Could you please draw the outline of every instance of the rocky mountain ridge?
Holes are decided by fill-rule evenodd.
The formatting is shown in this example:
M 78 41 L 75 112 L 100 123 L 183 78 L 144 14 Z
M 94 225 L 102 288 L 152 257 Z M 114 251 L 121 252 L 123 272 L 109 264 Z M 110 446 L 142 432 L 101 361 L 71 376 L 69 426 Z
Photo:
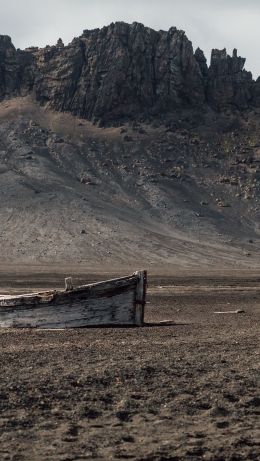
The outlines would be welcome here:
M 67 46 L 60 41 L 53 47 L 16 50 L 9 37 L 0 36 L 0 184 L 1 196 L 0 219 L 0 252 L 3 263 L 49 264 L 65 262 L 103 270 L 140 267 L 189 270 L 194 267 L 231 268 L 235 270 L 259 268 L 260 238 L 260 80 L 254 81 L 250 72 L 244 70 L 245 60 L 234 51 L 232 58 L 224 50 L 213 50 L 209 68 L 202 50 L 193 51 L 192 45 L 183 32 L 173 28 L 166 32 L 153 30 L 136 23 L 132 24 L 116 23 L 100 30 L 86 31 Z
M 231 58 L 225 50 L 212 50 L 211 65 L 208 67 L 203 51 L 198 48 L 194 53 L 192 45 L 184 32 L 173 27 L 167 31 L 156 31 L 137 23 L 129 24 L 118 22 L 101 29 L 87 30 L 66 47 L 60 39 L 55 46 L 48 46 L 42 49 L 30 48 L 23 51 L 15 49 L 9 36 L 0 36 L 0 100 L 15 96 L 25 96 L 32 93 L 39 103 L 57 111 L 65 111 L 89 120 L 113 124 L 119 121 L 133 119 L 146 120 L 150 117 L 162 117 L 182 109 L 195 107 L 202 110 L 206 107 L 222 112 L 229 108 L 236 111 L 260 106 L 260 78 L 254 81 L 251 73 L 244 70 L 245 59 L 238 56 L 235 49 Z

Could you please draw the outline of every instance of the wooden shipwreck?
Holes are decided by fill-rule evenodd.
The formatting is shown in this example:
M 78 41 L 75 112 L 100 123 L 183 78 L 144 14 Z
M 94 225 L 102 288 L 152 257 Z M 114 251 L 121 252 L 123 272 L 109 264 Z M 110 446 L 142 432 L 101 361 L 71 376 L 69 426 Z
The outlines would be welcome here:
M 71 279 L 66 279 L 66 285 L 65 290 L 40 293 L 33 293 L 16 296 L 0 296 L 0 327 L 11 328 L 31 328 L 54 329 L 99 326 L 142 326 L 144 322 L 144 310 L 146 298 L 147 275 L 146 271 L 139 271 L 130 276 L 82 286 L 76 288 L 72 287 Z

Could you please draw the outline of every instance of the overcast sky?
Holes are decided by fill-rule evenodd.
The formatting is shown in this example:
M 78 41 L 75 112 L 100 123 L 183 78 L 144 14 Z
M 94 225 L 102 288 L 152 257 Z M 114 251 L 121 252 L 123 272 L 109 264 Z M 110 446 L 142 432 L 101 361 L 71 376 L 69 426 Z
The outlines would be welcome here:
M 205 52 L 208 58 L 212 48 L 226 48 L 231 53 L 236 46 L 240 55 L 247 58 L 246 69 L 252 71 L 254 77 L 260 76 L 260 60 L 259 56 L 260 36 L 260 0 L 0 0 L 0 34 L 10 35 L 16 47 L 23 48 L 30 46 L 44 46 L 48 44 L 55 44 L 60 36 L 66 43 L 70 42 L 74 36 L 80 36 L 83 30 L 102 26 L 118 20 L 129 22 L 138 21 L 156 29 L 167 29 L 173 25 L 185 31 L 195 47 L 200 46 Z

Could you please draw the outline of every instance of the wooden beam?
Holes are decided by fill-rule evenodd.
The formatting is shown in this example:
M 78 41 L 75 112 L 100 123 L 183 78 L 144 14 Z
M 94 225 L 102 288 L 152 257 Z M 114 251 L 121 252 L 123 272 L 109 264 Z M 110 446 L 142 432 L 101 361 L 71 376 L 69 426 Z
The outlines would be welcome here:
M 70 277 L 66 278 L 65 279 L 65 291 L 69 291 L 73 290 L 73 287 L 72 278 Z
M 241 309 L 237 309 L 239 310 L 229 311 L 215 311 L 214 314 L 238 314 L 245 313 L 245 311 Z
M 144 324 L 144 310 L 146 298 L 147 282 L 147 271 L 138 271 L 134 273 L 138 278 L 136 290 L 136 294 L 135 307 L 136 311 L 135 318 L 135 322 L 137 326 L 143 326 Z

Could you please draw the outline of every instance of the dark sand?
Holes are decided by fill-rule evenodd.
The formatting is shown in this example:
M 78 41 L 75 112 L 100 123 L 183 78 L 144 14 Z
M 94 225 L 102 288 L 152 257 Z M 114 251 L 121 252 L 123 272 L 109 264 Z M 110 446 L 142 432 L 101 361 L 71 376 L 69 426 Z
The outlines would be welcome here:
M 121 329 L 87 329 L 59 331 L 0 330 L 0 459 L 18 461 L 54 461 L 127 459 L 140 460 L 210 460 L 219 461 L 258 460 L 260 455 L 259 336 L 260 276 L 191 276 L 151 277 L 145 319 L 148 324 L 145 328 Z M 11 273 L 0 271 L 0 292 L 60 286 L 64 275 L 55 274 L 53 281 L 46 275 L 32 275 L 17 269 L 15 278 Z M 213 311 L 242 309 L 246 312 L 236 315 L 216 315 Z M 163 320 L 170 321 L 163 326 L 158 323 Z M 90 280 L 97 278 L 93 275 L 86 278 Z

